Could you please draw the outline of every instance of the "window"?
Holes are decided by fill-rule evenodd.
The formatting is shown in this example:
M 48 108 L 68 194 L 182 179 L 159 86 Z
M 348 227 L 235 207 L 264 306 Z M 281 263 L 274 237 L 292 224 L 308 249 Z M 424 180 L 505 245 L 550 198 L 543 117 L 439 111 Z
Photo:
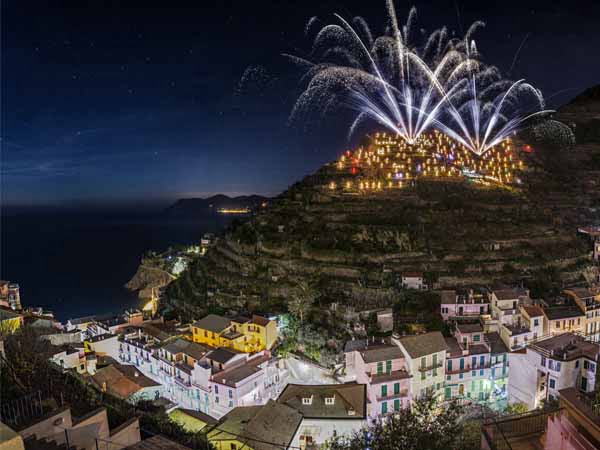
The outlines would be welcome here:
M 543 356 L 541 356 L 541 366 L 545 367 L 546 365 L 546 358 Z
M 387 412 L 387 402 L 383 402 L 381 405 L 381 412 L 382 414 L 386 414 Z
M 476 376 L 477 373 L 475 369 L 474 371 L 473 369 L 472 374 L 473 377 Z
M 555 328 L 560 329 L 560 321 L 556 321 L 555 324 Z
M 550 370 L 554 370 L 554 362 L 553 360 L 549 360 L 548 363 L 548 367 Z
M 480 336 L 479 334 L 475 334 L 474 336 L 473 334 L 473 341 L 475 342 L 479 342 L 480 340 Z
M 452 371 L 452 360 L 448 360 L 447 363 L 447 371 Z
M 421 368 L 425 368 L 426 366 L 426 357 L 422 357 L 420 362 L 420 366 Z
M 229 403 L 228 405 L 231 409 L 233 406 L 233 401 L 231 400 L 229 400 Z
M 397 395 L 400 393 L 400 384 L 398 383 L 394 383 L 394 394 Z
M 399 411 L 401 406 L 400 404 L 400 400 L 399 399 L 395 399 L 394 402 L 394 409 L 395 411 Z
M 208 337 L 208 333 L 205 329 L 204 334 L 205 335 L 203 336 Z
M 484 369 L 480 369 L 479 375 L 482 376 L 484 375 Z
M 302 404 L 305 405 L 311 405 L 312 403 L 312 396 L 308 397 L 303 397 L 302 400 Z
M 391 373 L 392 369 L 392 362 L 393 361 L 389 360 L 387 361 L 386 362 L 386 373 Z
M 325 397 L 325 404 L 328 405 L 334 405 L 334 403 L 335 397 Z
M 477 358 L 478 357 L 474 356 L 473 355 L 471 363 L 473 369 L 474 368 L 477 366 Z
M 534 326 L 537 326 L 535 327 L 539 326 L 539 319 L 535 318 L 537 319 L 534 319 Z
M 550 379 L 549 384 L 550 388 L 553 389 L 555 388 L 555 381 L 554 379 Z
M 451 375 L 447 375 L 447 381 L 451 381 Z
M 218 389 L 218 385 L 215 385 L 215 394 L 218 394 L 219 393 Z
M 421 380 L 425 380 L 426 376 L 426 372 L 425 371 L 421 371 Z
M 579 360 L 576 360 L 575 363 L 575 368 L 579 368 Z
M 230 399 L 233 398 L 233 394 L 231 389 L 228 390 L 228 395 Z
M 385 384 L 381 386 L 381 395 L 382 397 L 386 397 L 387 395 L 387 384 L 386 386 Z
M 215 398 L 215 403 L 218 404 L 219 402 L 219 398 L 217 395 Z
M 463 379 L 464 377 L 464 373 L 460 373 L 459 375 L 459 379 Z
M 560 372 L 561 368 L 561 362 L 559 362 L 557 361 L 555 365 L 555 371 Z
M 383 372 L 383 362 L 379 361 L 381 362 L 377 362 L 377 374 L 382 374 Z

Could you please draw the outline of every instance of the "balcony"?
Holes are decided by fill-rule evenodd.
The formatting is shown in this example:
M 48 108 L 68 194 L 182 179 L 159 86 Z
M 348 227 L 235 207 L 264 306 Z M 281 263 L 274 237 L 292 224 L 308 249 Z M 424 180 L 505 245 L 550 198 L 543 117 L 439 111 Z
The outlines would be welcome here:
M 377 401 L 386 401 L 395 399 L 408 397 L 409 394 L 407 389 L 403 389 L 398 393 L 397 394 L 391 393 L 385 396 L 379 396 L 381 395 L 376 396 Z
M 175 382 L 185 388 L 190 388 L 191 386 L 191 382 L 187 381 L 182 378 L 178 377 L 174 377 Z
M 368 373 L 371 384 L 375 384 L 385 382 L 410 378 L 410 374 L 405 370 L 398 370 L 379 374 Z
M 473 370 L 489 369 L 491 366 L 489 362 L 482 365 L 478 365 L 472 366 L 468 364 L 461 368 L 456 369 L 452 370 L 446 370 L 446 372 L 445 373 L 449 375 L 454 374 L 469 372 Z
M 426 366 L 420 366 L 418 370 L 421 372 L 426 372 L 431 371 L 435 369 L 441 368 L 443 367 L 443 363 L 441 361 L 434 364 L 433 364 Z

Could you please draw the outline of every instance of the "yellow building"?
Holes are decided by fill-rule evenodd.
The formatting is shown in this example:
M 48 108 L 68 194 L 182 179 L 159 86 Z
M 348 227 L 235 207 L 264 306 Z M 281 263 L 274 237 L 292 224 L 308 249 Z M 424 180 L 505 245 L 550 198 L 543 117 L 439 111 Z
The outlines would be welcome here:
M 243 317 L 237 317 L 230 319 L 217 315 L 211 314 L 192 324 L 193 338 L 194 342 L 207 345 L 214 347 L 222 347 L 231 348 L 238 351 L 246 353 L 252 353 L 261 351 L 267 349 L 271 349 L 277 340 L 277 328 L 275 322 L 261 316 L 255 315 L 251 318 Z
M 0 336 L 13 333 L 19 329 L 23 324 L 23 315 L 17 313 L 11 309 L 7 308 L 0 307 Z

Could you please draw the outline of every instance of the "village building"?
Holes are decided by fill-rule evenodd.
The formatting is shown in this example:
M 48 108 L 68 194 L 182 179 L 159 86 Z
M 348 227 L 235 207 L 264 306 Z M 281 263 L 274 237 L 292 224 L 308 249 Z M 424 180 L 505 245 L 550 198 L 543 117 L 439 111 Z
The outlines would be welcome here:
M 5 307 L 0 307 L 0 334 L 8 334 L 13 333 L 23 326 L 24 318 L 22 314 L 18 313 L 12 309 Z
M 544 324 L 544 335 L 554 335 L 568 332 L 585 333 L 585 321 L 586 317 L 584 312 L 576 305 L 572 299 L 568 298 L 559 298 L 547 303 L 543 308 L 545 317 Z
M 600 446 L 600 415 L 592 396 L 583 393 L 574 388 L 568 388 L 560 391 L 559 403 L 556 408 L 543 409 L 524 414 L 493 418 L 483 422 L 481 446 L 482 450 L 505 449 L 534 450 L 597 450 Z
M 412 376 L 410 377 L 411 385 L 410 390 L 412 398 L 418 398 L 428 395 L 442 395 L 445 379 L 444 367 L 446 366 L 446 352 L 448 348 L 447 344 L 443 336 L 439 331 L 403 337 L 394 339 L 403 352 L 408 370 Z
M 140 400 L 156 400 L 161 396 L 162 390 L 161 384 L 146 376 L 135 367 L 131 365 L 124 365 L 115 363 L 99 369 L 91 378 L 93 383 L 102 391 L 134 404 Z
M 267 404 L 259 406 L 247 406 L 234 408 L 207 432 L 207 439 L 216 450 L 286 450 L 290 448 L 296 448 L 291 444 L 303 419 L 302 414 L 295 409 L 284 404 L 270 400 Z
M 508 378 L 508 350 L 497 333 L 485 333 L 481 321 L 466 323 L 456 323 L 453 337 L 445 338 L 448 349 L 446 354 L 445 381 L 445 399 L 461 399 L 478 402 L 485 402 L 490 405 L 504 400 L 506 396 L 506 382 Z
M 564 290 L 564 294 L 572 298 L 580 309 L 585 313 L 584 328 L 585 335 L 594 342 L 600 341 L 600 292 L 589 290 L 591 289 L 576 287 Z
M 499 324 L 499 330 L 502 340 L 509 349 L 514 350 L 521 348 L 545 335 L 544 329 L 546 317 L 541 307 L 536 305 L 526 305 L 520 304 L 516 313 L 514 314 L 510 323 L 507 322 Z
M 442 318 L 446 321 L 456 318 L 477 317 L 490 314 L 490 301 L 487 292 L 477 292 L 473 290 L 469 290 L 465 292 L 458 292 L 454 290 L 443 290 L 441 293 L 441 300 L 440 311 Z
M 492 290 L 490 294 L 490 302 L 492 318 L 502 324 L 507 324 L 512 325 L 519 312 L 518 307 L 522 304 L 531 304 L 532 302 L 529 296 L 529 292 L 527 289 L 517 288 L 511 289 L 502 289 Z
M 302 418 L 289 447 L 304 449 L 318 447 L 337 436 L 349 436 L 364 429 L 368 422 L 366 385 L 354 383 L 322 385 L 304 385 L 288 384 L 279 397 L 277 403 L 285 405 L 299 412 Z
M 424 276 L 422 272 L 403 272 L 401 278 L 401 282 L 402 288 L 407 289 L 423 290 L 427 290 L 428 287 L 424 280 Z
M 255 314 L 250 318 L 239 316 L 231 319 L 221 316 L 211 314 L 192 324 L 192 334 L 194 342 L 211 346 L 212 347 L 227 347 L 241 352 L 250 353 L 261 351 L 267 349 L 271 349 L 277 341 L 277 327 L 276 322 Z
M 558 399 L 561 389 L 575 388 L 584 392 L 592 392 L 595 387 L 597 360 L 600 353 L 600 344 L 588 342 L 581 336 L 571 333 L 565 333 L 539 340 L 523 349 L 510 354 L 509 359 L 510 368 L 509 389 L 509 403 L 525 403 L 529 409 L 534 409 L 551 399 Z
M 3 280 L 0 280 L 0 305 L 13 310 L 14 311 L 21 311 L 22 309 L 21 301 L 20 296 L 20 289 L 18 284 Z
M 388 341 L 371 341 L 367 340 L 356 340 L 347 342 L 344 350 L 347 375 L 348 379 L 367 386 L 368 416 L 372 419 L 408 407 L 411 399 L 410 388 L 410 375 L 404 355 L 399 346 Z
M 74 369 L 79 373 L 87 373 L 86 362 L 86 356 L 83 348 L 79 348 L 69 345 L 64 345 L 59 347 L 56 352 L 50 359 L 53 363 L 66 370 Z

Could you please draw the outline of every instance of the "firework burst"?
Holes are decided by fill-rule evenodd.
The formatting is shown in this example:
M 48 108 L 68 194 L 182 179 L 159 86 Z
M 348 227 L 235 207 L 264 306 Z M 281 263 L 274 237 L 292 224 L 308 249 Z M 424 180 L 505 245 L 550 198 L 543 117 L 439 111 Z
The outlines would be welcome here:
M 502 141 L 533 116 L 546 113 L 541 93 L 523 80 L 512 82 L 502 78 L 498 69 L 481 63 L 473 35 L 484 22 L 474 22 L 462 38 L 453 37 L 444 26 L 428 34 L 415 28 L 417 12 L 414 7 L 410 10 L 405 23 L 400 25 L 392 0 L 387 0 L 388 26 L 383 34 L 376 36 L 363 18 L 357 17 L 350 21 L 336 14 L 336 23 L 323 25 L 316 31 L 318 20 L 312 17 L 304 33 L 314 36 L 311 51 L 305 56 L 284 54 L 301 70 L 305 88 L 297 100 L 290 117 L 292 121 L 316 111 L 324 115 L 344 107 L 357 112 L 349 128 L 349 138 L 363 122 L 371 120 L 385 127 L 412 145 L 425 131 L 434 128 L 444 132 L 477 155 L 481 155 Z

